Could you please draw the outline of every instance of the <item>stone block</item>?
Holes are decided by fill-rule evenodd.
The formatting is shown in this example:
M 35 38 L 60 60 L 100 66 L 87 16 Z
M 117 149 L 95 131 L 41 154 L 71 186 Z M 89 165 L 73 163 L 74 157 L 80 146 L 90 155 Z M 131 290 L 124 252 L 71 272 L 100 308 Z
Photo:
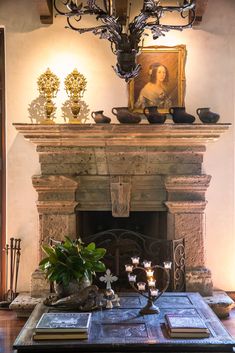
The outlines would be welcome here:
M 233 300 L 228 296 L 226 292 L 222 291 L 213 291 L 212 295 L 211 296 L 207 296 L 203 298 L 205 301 L 211 308 L 219 318 L 225 318 L 229 316 L 230 312 L 235 306 L 235 304 Z
M 48 295 L 50 292 L 50 288 L 49 283 L 45 278 L 44 274 L 43 273 L 40 269 L 36 269 L 32 274 L 31 277 L 31 281 L 30 296 L 33 298 L 40 298 L 40 297 Z
M 29 317 L 31 313 L 37 304 L 41 303 L 43 299 L 43 297 L 37 298 L 32 297 L 29 292 L 22 292 L 13 300 L 9 307 L 10 309 L 16 313 L 17 317 Z
M 189 292 L 198 292 L 203 296 L 211 296 L 213 291 L 213 285 L 211 275 L 211 271 L 204 267 L 196 267 L 198 268 L 187 269 L 186 272 L 185 276 L 186 280 L 186 291 Z

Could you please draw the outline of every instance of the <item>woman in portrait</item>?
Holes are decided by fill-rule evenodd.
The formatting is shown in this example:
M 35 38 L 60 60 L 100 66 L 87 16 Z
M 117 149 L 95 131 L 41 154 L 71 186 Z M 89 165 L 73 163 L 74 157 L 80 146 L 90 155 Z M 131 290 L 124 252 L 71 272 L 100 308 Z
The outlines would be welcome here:
M 147 106 L 156 106 L 159 108 L 167 108 L 171 107 L 172 103 L 170 98 L 167 93 L 167 87 L 169 76 L 168 69 L 163 65 L 159 63 L 152 63 L 149 68 L 149 82 L 145 84 L 141 90 L 137 101 L 135 105 L 136 108 L 143 108 Z

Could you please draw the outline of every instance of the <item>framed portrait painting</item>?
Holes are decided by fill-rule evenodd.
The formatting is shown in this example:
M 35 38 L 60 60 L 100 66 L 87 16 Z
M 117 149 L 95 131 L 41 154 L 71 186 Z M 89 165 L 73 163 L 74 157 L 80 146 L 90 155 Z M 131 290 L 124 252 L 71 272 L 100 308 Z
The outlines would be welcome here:
M 185 84 L 185 69 L 186 49 L 185 45 L 173 46 L 175 47 L 157 46 L 147 47 L 143 48 L 137 59 L 137 63 L 141 65 L 142 69 L 137 77 L 132 80 L 129 85 L 129 106 L 133 111 L 142 112 L 144 107 L 149 106 L 157 106 L 161 112 L 168 112 L 170 107 L 177 106 L 184 106 Z

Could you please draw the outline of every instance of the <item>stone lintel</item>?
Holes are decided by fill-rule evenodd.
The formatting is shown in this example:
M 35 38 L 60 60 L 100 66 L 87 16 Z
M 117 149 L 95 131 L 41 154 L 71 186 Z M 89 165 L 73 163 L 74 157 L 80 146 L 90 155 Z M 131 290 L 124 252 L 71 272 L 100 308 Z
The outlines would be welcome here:
M 184 213 L 204 213 L 207 202 L 205 201 L 169 201 L 165 202 L 165 206 L 166 205 L 168 210 L 171 214 Z
M 39 201 L 36 203 L 39 214 L 74 214 L 76 208 L 78 204 L 78 202 L 74 201 Z
M 210 175 L 173 175 L 171 176 L 167 176 L 165 179 L 165 186 L 167 191 L 170 192 L 179 191 L 186 192 L 184 191 L 199 192 L 205 192 L 208 188 L 210 183 L 211 177 Z
M 39 192 L 44 192 L 48 191 L 59 192 L 76 191 L 78 187 L 78 181 L 75 180 L 71 177 L 66 176 L 62 175 L 34 175 L 32 178 L 32 182 L 35 189 Z

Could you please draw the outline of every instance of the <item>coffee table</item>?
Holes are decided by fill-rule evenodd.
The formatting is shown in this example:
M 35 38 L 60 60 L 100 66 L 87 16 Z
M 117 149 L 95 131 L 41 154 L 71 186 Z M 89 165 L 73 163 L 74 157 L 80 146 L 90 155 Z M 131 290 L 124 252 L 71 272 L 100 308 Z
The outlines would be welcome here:
M 140 316 L 138 310 L 145 305 L 146 299 L 134 293 L 124 293 L 120 295 L 120 308 L 106 309 L 92 312 L 92 318 L 89 336 L 88 340 L 67 340 L 33 341 L 32 336 L 35 327 L 43 312 L 52 310 L 42 304 L 38 304 L 15 341 L 13 347 L 18 353 L 41 352 L 56 353 L 63 352 L 70 353 L 103 352 L 118 353 L 133 352 L 137 353 L 160 352 L 173 352 L 184 353 L 194 352 L 201 353 L 210 352 L 216 353 L 235 352 L 235 341 L 229 334 L 213 312 L 198 293 L 165 293 L 156 303 L 160 309 L 160 314 Z M 198 313 L 202 317 L 210 331 L 211 334 L 209 338 L 199 339 L 173 339 L 168 337 L 164 323 L 164 317 L 165 313 L 190 314 Z

